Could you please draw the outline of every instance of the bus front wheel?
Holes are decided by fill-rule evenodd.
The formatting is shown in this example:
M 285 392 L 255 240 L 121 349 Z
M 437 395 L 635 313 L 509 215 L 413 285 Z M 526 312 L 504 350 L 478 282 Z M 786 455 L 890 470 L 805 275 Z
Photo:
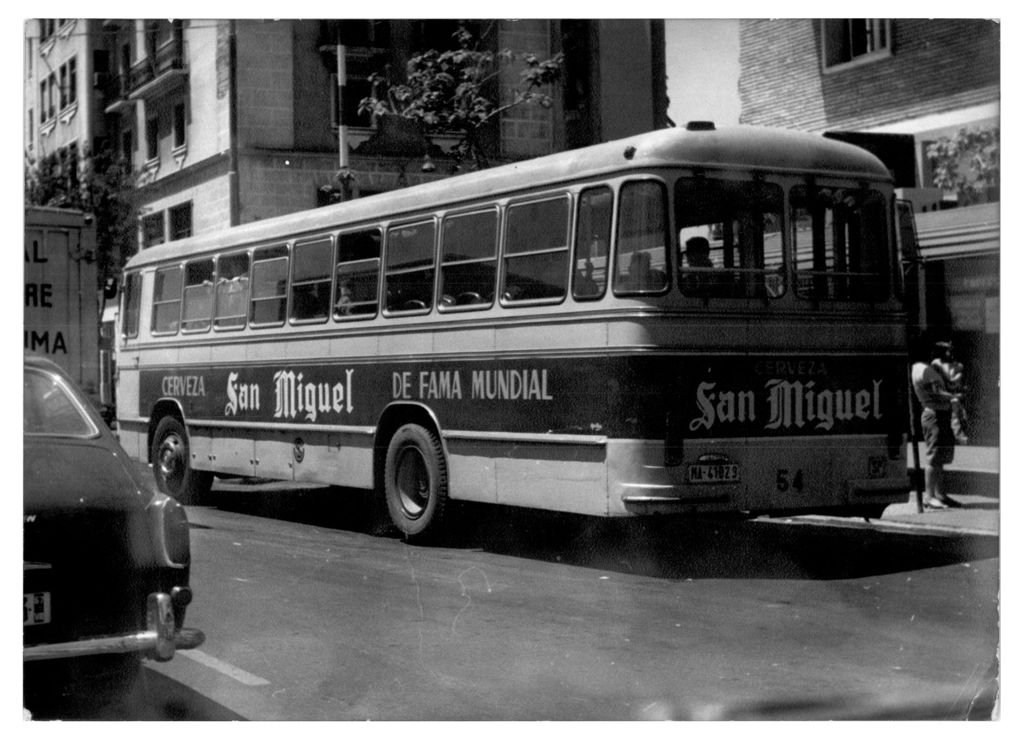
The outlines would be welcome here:
M 385 497 L 390 519 L 407 540 L 419 542 L 434 540 L 439 536 L 448 499 L 448 486 L 447 467 L 440 439 L 435 433 L 417 424 L 406 424 L 397 430 L 389 443 L 385 464 Z
M 213 477 L 211 472 L 193 470 L 191 466 L 187 438 L 184 425 L 177 419 L 168 415 L 159 422 L 153 440 L 151 450 L 151 459 L 155 480 L 160 491 L 176 499 L 183 504 L 195 503 L 210 491 Z

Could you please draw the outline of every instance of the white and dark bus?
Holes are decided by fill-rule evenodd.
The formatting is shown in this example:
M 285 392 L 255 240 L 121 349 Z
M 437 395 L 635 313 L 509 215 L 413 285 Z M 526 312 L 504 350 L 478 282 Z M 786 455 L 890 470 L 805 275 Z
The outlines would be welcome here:
M 289 480 L 375 490 L 395 526 L 409 539 L 428 539 L 442 530 L 448 501 L 462 500 L 601 516 L 665 513 L 770 515 L 808 513 L 878 516 L 887 504 L 906 500 L 909 485 L 905 454 L 907 333 L 896 228 L 896 202 L 888 170 L 874 156 L 852 145 L 791 131 L 689 124 L 143 249 L 125 268 L 117 365 L 118 428 L 122 445 L 139 460 L 152 462 L 159 488 L 187 502 L 207 493 L 215 474 Z

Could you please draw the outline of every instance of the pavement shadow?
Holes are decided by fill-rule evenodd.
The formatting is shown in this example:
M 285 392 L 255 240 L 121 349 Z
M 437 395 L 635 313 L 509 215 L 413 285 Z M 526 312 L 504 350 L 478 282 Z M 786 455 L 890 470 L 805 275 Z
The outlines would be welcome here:
M 462 545 L 510 555 L 659 578 L 678 579 L 799 579 L 828 580 L 851 579 L 930 568 L 999 557 L 998 539 L 984 536 L 876 529 L 869 526 L 841 526 L 811 523 L 788 524 L 771 520 L 725 521 L 712 519 L 670 518 L 616 520 L 559 516 L 557 524 L 527 512 L 515 517 L 480 517 L 472 531 L 463 530 Z
M 29 706 L 33 721 L 239 721 L 245 718 L 157 671 L 144 667 L 135 686 L 128 694 L 99 702 L 84 687 L 79 695 L 50 700 Z
M 738 520 L 665 517 L 610 519 L 459 502 L 451 504 L 449 536 L 432 548 L 479 549 L 504 555 L 667 579 L 705 578 L 846 579 L 935 567 L 999 557 L 998 539 L 974 534 L 875 528 L 856 518 L 847 526 L 799 520 L 795 525 L 773 520 Z M 365 534 L 398 538 L 369 494 L 360 490 L 323 487 L 285 490 L 256 485 L 228 486 L 213 493 L 207 503 L 222 510 Z

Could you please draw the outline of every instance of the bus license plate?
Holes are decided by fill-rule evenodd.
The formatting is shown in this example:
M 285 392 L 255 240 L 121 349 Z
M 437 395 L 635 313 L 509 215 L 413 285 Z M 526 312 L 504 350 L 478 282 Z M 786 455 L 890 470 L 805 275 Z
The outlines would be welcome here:
M 695 484 L 728 483 L 734 483 L 740 481 L 739 467 L 738 463 L 694 463 L 689 466 L 688 475 L 689 482 Z
M 24 593 L 24 626 L 47 624 L 51 622 L 50 592 Z

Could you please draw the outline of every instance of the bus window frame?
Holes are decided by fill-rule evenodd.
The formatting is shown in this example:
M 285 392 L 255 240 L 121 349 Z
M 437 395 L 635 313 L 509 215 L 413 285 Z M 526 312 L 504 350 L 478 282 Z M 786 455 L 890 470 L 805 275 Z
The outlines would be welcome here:
M 119 309 L 119 315 L 124 317 L 121 327 L 121 340 L 138 338 L 141 326 L 142 288 L 142 271 L 133 271 L 125 274 L 123 284 L 121 305 Z
M 291 257 L 287 281 L 287 318 L 288 324 L 294 326 L 326 324 L 333 312 L 333 299 L 335 288 L 336 240 L 333 233 L 326 233 L 297 239 L 292 243 L 290 253 Z M 295 282 L 295 272 L 298 261 L 297 257 L 299 249 L 321 244 L 326 241 L 329 247 L 329 252 L 327 262 L 327 279 L 306 280 Z M 328 289 L 326 310 L 323 316 L 316 316 L 308 318 L 298 318 L 294 315 L 296 308 L 295 289 L 316 284 L 321 285 L 326 282 Z
M 613 248 L 610 253 L 610 260 L 608 271 L 612 294 L 619 298 L 644 298 L 665 296 L 671 292 L 674 281 L 673 274 L 673 247 L 675 240 L 672 233 L 674 227 L 672 190 L 664 178 L 653 175 L 627 177 L 618 182 L 615 191 L 615 199 L 612 230 Z M 652 183 L 659 185 L 662 194 L 664 236 L 665 280 L 663 288 L 647 290 L 625 289 L 617 285 L 618 266 L 622 240 L 620 231 L 623 222 L 622 213 L 624 206 L 623 191 L 632 185 Z
M 612 252 L 616 223 L 616 190 L 611 182 L 597 182 L 584 185 L 576 192 L 573 213 L 571 267 L 570 292 L 575 302 L 591 302 L 600 300 L 608 294 L 612 262 Z M 606 191 L 610 198 L 610 210 L 606 237 L 604 279 L 598 283 L 588 276 L 599 290 L 595 293 L 578 292 L 578 264 L 581 258 L 580 254 L 581 244 L 579 231 L 581 222 L 580 213 L 585 193 Z M 594 242 L 588 239 L 588 246 Z M 583 259 L 591 260 L 591 255 Z
M 381 310 L 381 293 L 383 266 L 383 255 L 385 235 L 385 227 L 380 224 L 373 224 L 355 228 L 345 229 L 334 234 L 335 244 L 332 273 L 333 285 L 330 311 L 334 322 L 366 321 L 377 317 Z M 342 265 L 349 266 L 365 263 L 369 265 L 373 262 L 377 263 L 373 306 L 375 310 L 368 312 L 342 313 L 338 311 L 339 272 Z M 341 250 L 342 240 L 347 236 L 376 230 L 379 238 L 377 258 L 363 258 L 341 262 Z M 371 305 L 368 301 L 356 301 L 351 304 L 356 306 Z
M 567 301 L 571 293 L 572 249 L 575 197 L 572 191 L 560 189 L 510 200 L 505 203 L 501 227 L 499 253 L 499 273 L 497 293 L 500 297 L 499 304 L 506 308 L 517 308 L 544 305 L 560 305 Z M 509 254 L 508 249 L 511 220 L 510 214 L 514 208 L 555 201 L 563 201 L 566 205 L 565 234 L 564 247 L 530 250 Z M 508 297 L 509 289 L 507 285 L 509 260 L 545 254 L 555 254 L 564 251 L 564 272 L 561 295 L 553 297 L 518 299 Z
M 439 218 L 432 214 L 405 221 L 389 223 L 385 229 L 382 262 L 382 284 L 381 291 L 382 305 L 380 311 L 385 318 L 396 318 L 429 315 L 432 311 L 437 288 L 438 270 Z M 387 298 L 389 276 L 402 274 L 411 274 L 428 269 L 422 266 L 406 268 L 389 269 L 388 264 L 392 241 L 392 234 L 400 229 L 429 224 L 433 231 L 430 269 L 432 273 L 430 281 L 430 299 L 423 308 L 399 309 L 389 308 Z M 419 299 L 407 299 L 407 302 L 414 300 Z
M 289 313 L 289 278 L 290 274 L 291 242 L 275 243 L 253 248 L 250 259 L 250 289 L 248 311 L 248 327 L 256 329 L 280 328 L 286 324 Z M 276 295 L 257 299 L 252 296 L 256 283 L 255 275 L 257 262 L 264 263 L 274 262 L 278 260 L 285 260 L 285 282 L 283 295 Z M 284 315 L 280 321 L 270 322 L 255 322 L 254 317 L 254 305 L 257 300 L 261 301 L 280 300 L 283 296 L 284 302 Z M 281 250 L 282 254 L 267 259 L 257 260 L 256 256 L 259 252 Z
M 195 335 L 209 332 L 212 328 L 217 274 L 217 266 L 215 257 L 209 256 L 184 261 L 184 269 L 182 290 L 181 313 L 180 325 L 182 334 Z M 193 319 L 185 319 L 189 288 L 200 288 L 208 285 L 210 293 L 209 299 L 210 303 L 209 315 L 205 318 Z M 202 283 L 190 285 L 188 283 L 190 267 L 199 265 L 206 262 L 210 263 L 210 280 Z M 187 327 L 185 322 L 192 323 L 206 322 L 204 326 L 193 327 Z
M 456 313 L 488 310 L 494 306 L 499 284 L 501 257 L 502 210 L 497 203 L 446 212 L 441 216 L 438 243 L 438 253 L 437 288 L 435 292 L 435 300 L 439 313 Z M 449 221 L 488 213 L 493 214 L 494 219 L 493 250 L 490 257 L 446 261 L 444 253 L 445 247 L 445 226 Z M 478 303 L 458 304 L 456 295 L 454 304 L 444 304 L 445 288 L 444 269 L 446 265 L 481 264 L 493 261 L 494 266 L 491 298 Z
M 788 185 L 781 180 L 768 179 L 757 170 L 730 172 L 690 172 L 681 174 L 672 184 L 674 225 L 673 230 L 674 249 L 677 263 L 675 272 L 678 292 L 686 299 L 706 302 L 710 299 L 736 301 L 777 301 L 786 297 L 792 290 L 791 264 L 788 225 Z M 703 225 L 718 223 L 724 227 L 717 243 L 714 238 L 708 238 L 711 253 L 721 258 L 721 264 L 705 267 L 687 265 L 685 253 L 686 241 L 682 230 L 694 228 L 697 224 L 681 226 L 679 216 L 684 204 L 680 203 L 680 190 L 684 182 L 691 183 L 702 182 L 715 183 L 714 187 L 723 189 L 722 184 L 741 187 L 755 186 L 761 189 L 761 203 L 769 190 L 774 190 L 778 200 L 778 212 L 759 209 L 761 224 L 753 241 L 743 239 L 743 228 L 735 229 L 731 225 L 742 222 L 736 216 L 753 214 L 753 209 L 728 209 L 729 221 L 710 221 Z M 777 217 L 778 232 L 766 231 L 763 226 L 765 213 Z M 777 255 L 768 252 L 769 235 L 778 233 L 779 251 Z M 777 264 L 768 260 L 777 256 L 779 260 Z M 754 265 L 742 264 L 752 258 Z M 696 213 L 708 215 L 695 208 Z
M 884 258 L 877 260 L 875 271 L 837 270 L 835 266 L 821 270 L 814 266 L 814 224 L 812 219 L 810 262 L 812 269 L 800 269 L 808 260 L 801 260 L 798 223 L 795 217 L 796 204 L 795 191 L 802 188 L 809 194 L 829 190 L 855 191 L 862 196 L 861 206 L 867 200 L 863 197 L 868 194 L 879 202 L 887 224 L 894 224 L 896 216 L 883 189 L 872 183 L 851 181 L 835 177 L 809 177 L 800 182 L 790 185 L 786 192 L 786 207 L 787 235 L 791 255 L 792 293 L 799 300 L 812 305 L 851 303 L 879 305 L 898 298 L 899 290 L 893 271 L 893 256 L 896 252 L 896 244 L 892 242 L 891 225 L 885 229 L 883 245 L 886 251 Z M 827 287 L 829 282 L 843 277 L 847 282 L 859 278 L 859 283 L 853 283 L 852 294 L 859 290 L 861 294 L 832 295 L 834 290 Z M 883 278 L 885 287 L 873 294 L 868 279 L 872 276 Z M 825 249 L 831 249 L 834 257 L 835 246 L 826 234 Z M 801 277 L 811 279 L 811 288 L 802 287 Z M 823 292 L 816 288 L 819 283 L 827 286 Z M 852 248 L 848 246 L 846 258 L 852 256 Z M 834 217 L 829 225 L 834 229 L 836 224 Z M 824 256 L 827 262 L 830 254 L 826 251 Z M 826 229 L 824 222 L 820 228 Z
M 243 250 L 218 254 L 216 260 L 216 280 L 214 288 L 213 327 L 213 332 L 227 332 L 244 330 L 248 326 L 252 264 L 252 250 Z M 238 318 L 238 315 L 228 315 L 222 316 L 218 314 L 220 293 L 219 289 L 222 282 L 231 282 L 222 278 L 221 269 L 221 261 L 228 260 L 241 256 L 246 256 L 247 267 L 245 273 L 245 311 L 239 316 L 242 320 L 240 324 L 224 325 L 218 325 L 218 321 L 229 319 Z M 231 279 L 240 279 L 240 276 Z
M 154 272 L 154 282 L 153 295 L 151 303 L 150 335 L 155 336 L 173 336 L 178 334 L 181 326 L 181 308 L 184 284 L 183 263 L 179 262 L 173 265 L 157 268 Z M 175 271 L 179 272 L 179 289 L 176 299 L 157 300 L 156 292 L 157 278 L 164 273 L 169 273 Z M 173 323 L 173 328 L 164 330 L 157 330 L 156 325 L 158 314 L 157 306 L 168 305 L 172 303 L 178 303 L 177 319 Z

